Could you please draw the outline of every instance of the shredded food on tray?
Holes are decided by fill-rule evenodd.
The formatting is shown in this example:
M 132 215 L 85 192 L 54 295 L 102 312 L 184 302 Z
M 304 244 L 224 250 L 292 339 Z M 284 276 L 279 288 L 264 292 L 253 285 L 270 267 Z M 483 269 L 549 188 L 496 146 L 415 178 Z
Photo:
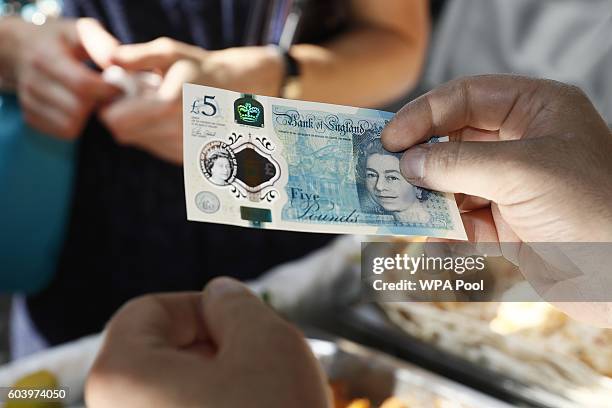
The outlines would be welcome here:
M 546 303 L 386 303 L 380 305 L 392 322 L 409 334 L 450 352 L 526 383 L 566 395 L 574 393 L 602 392 L 612 399 L 612 330 L 592 327 L 575 321 Z
M 593 327 L 574 320 L 546 302 L 435 302 L 414 302 L 380 303 L 381 307 L 392 322 L 408 334 L 461 357 L 532 386 L 538 387 L 577 400 L 587 401 L 594 404 L 603 401 L 612 401 L 612 330 Z M 526 284 L 516 280 L 516 275 L 509 270 L 507 261 L 487 262 L 488 277 L 500 298 L 504 299 L 504 295 Z M 405 253 L 419 252 L 417 243 L 405 243 Z M 386 279 L 392 282 L 398 278 L 392 273 L 386 273 Z

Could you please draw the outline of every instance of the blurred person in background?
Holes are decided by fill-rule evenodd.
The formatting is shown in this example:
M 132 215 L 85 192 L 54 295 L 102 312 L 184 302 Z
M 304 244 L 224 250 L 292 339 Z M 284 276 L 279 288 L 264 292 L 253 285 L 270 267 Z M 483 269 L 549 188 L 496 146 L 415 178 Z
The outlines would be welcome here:
M 578 88 L 555 82 L 508 75 L 491 75 L 455 80 L 438 88 L 405 106 L 387 127 L 382 136 L 384 145 L 392 151 L 405 151 L 401 165 L 403 175 L 413 183 L 423 187 L 464 194 L 462 215 L 470 240 L 474 242 L 540 242 L 566 240 L 572 242 L 612 242 L 612 161 L 612 133 L 589 99 Z M 222 278 L 210 283 L 203 293 L 151 295 L 133 301 L 121 309 L 108 325 L 104 342 L 89 375 L 86 388 L 87 405 L 92 408 L 205 406 L 210 407 L 331 407 L 324 376 L 304 338 L 238 282 Z M 577 319 L 601 326 L 612 327 L 612 310 L 609 303 L 588 301 L 588 295 L 577 286 L 577 293 L 586 295 L 584 303 L 562 303 L 557 306 Z M 419 144 L 440 133 L 453 135 L 449 143 Z M 551 269 L 541 268 L 526 278 L 535 281 L 541 278 L 551 279 Z M 608 278 L 606 290 L 609 294 L 612 287 Z
M 262 2 L 270 7 L 267 29 L 251 24 L 250 17 L 263 3 L 243 0 L 178 1 L 141 3 L 116 0 L 64 0 L 64 18 L 37 26 L 12 18 L 0 20 L 0 73 L 3 83 L 17 90 L 27 122 L 55 137 L 80 138 L 78 166 L 71 218 L 56 275 L 49 287 L 17 307 L 18 329 L 13 342 L 15 356 L 97 332 L 119 306 L 136 295 L 158 291 L 199 289 L 214 276 L 225 274 L 244 280 L 253 278 L 275 265 L 300 257 L 330 241 L 331 236 L 245 229 L 186 221 L 181 163 L 181 83 L 192 82 L 246 92 L 363 106 L 379 106 L 401 96 L 416 83 L 424 58 L 428 35 L 428 7 L 426 1 L 385 0 L 376 2 L 364 0 L 306 2 L 297 43 L 285 53 L 265 44 L 281 42 L 279 29 L 292 1 Z M 129 70 L 152 70 L 163 75 L 159 91 L 142 98 L 115 98 L 118 90 L 105 83 L 98 71 L 85 64 L 91 59 L 101 70 L 115 64 Z
M 513 73 L 551 79 L 578 86 L 587 94 L 608 123 L 612 123 L 612 3 L 608 0 L 512 0 L 434 0 L 437 9 L 441 10 L 440 19 L 432 37 L 431 50 L 422 85 L 425 89 L 430 89 L 443 83 L 462 76 L 495 73 Z
M 103 28 L 93 20 L 82 19 L 78 24 L 54 20 L 61 12 L 58 3 L 51 0 L 35 2 L 0 0 L 0 197 L 0 223 L 3 227 L 0 231 L 0 290 L 4 293 L 35 293 L 46 287 L 54 275 L 64 239 L 70 212 L 78 144 L 73 139 L 81 130 L 92 113 L 102 104 L 119 93 L 117 89 L 104 82 L 96 71 L 85 66 L 84 62 L 91 58 L 84 45 L 88 38 L 95 40 L 100 34 L 113 41 Z M 13 296 L 10 323 L 11 334 L 27 332 L 30 325 L 24 310 L 24 299 L 22 295 Z M 19 355 L 21 349 L 36 349 L 40 347 L 37 336 L 20 335 L 13 341 L 15 354 Z M 39 25 L 46 22 L 44 31 Z

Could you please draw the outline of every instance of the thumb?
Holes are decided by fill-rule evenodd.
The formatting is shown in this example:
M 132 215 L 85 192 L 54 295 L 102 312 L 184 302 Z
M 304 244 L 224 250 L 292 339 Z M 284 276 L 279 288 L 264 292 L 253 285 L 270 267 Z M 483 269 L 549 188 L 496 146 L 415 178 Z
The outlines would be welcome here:
M 520 152 L 524 141 L 506 141 L 502 142 L 455 142 L 433 143 L 416 145 L 405 152 L 400 163 L 401 172 L 407 180 L 413 184 L 429 189 L 452 193 L 460 193 L 477 196 L 497 202 L 503 202 L 521 179 L 524 172 L 524 161 Z
M 76 27 L 77 35 L 80 42 L 88 57 L 97 65 L 103 69 L 108 68 L 111 64 L 111 58 L 116 48 L 120 45 L 119 41 L 108 32 L 104 28 L 97 20 L 90 18 L 81 18 L 77 20 Z
M 253 337 L 254 332 L 265 330 L 271 327 L 277 328 L 287 325 L 280 317 L 245 286 L 238 281 L 228 278 L 217 278 L 206 286 L 202 300 L 204 318 L 208 334 L 220 351 L 231 348 L 234 341 L 244 342 Z

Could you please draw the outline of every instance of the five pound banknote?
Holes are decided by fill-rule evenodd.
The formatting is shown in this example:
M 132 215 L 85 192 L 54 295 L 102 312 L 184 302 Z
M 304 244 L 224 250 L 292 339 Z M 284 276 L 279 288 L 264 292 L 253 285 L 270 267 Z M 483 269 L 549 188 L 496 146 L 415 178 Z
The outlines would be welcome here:
M 259 228 L 297 231 L 375 235 L 415 235 L 457 239 L 467 239 L 454 196 L 416 187 L 407 182 L 400 172 L 399 163 L 401 155 L 386 151 L 381 144 L 381 131 L 394 114 L 389 112 L 244 94 L 210 87 L 185 84 L 183 90 L 184 171 L 188 220 Z M 441 141 L 434 138 L 429 143 Z

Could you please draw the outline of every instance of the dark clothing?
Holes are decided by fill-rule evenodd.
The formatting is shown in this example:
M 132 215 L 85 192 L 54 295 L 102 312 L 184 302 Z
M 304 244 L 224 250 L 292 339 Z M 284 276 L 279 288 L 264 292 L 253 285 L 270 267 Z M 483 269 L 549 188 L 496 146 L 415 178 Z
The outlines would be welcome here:
M 27 303 L 32 320 L 43 336 L 53 345 L 68 341 L 102 330 L 105 323 L 124 302 L 138 295 L 162 291 L 201 290 L 213 276 L 228 275 L 244 280 L 252 279 L 273 266 L 302 256 L 330 241 L 333 236 L 244 229 L 220 225 L 188 222 L 186 216 L 182 168 L 165 163 L 142 151 L 117 145 L 104 127 L 95 118 L 89 124 L 80 143 L 79 163 L 69 230 L 55 278 L 48 288 L 39 294 L 28 298 Z M 165 36 L 211 49 L 218 49 L 240 44 L 247 15 L 241 6 L 249 2 L 236 0 L 169 0 L 147 1 L 95 0 L 64 0 L 66 15 L 98 18 L 122 43 L 142 42 Z M 228 16 L 227 3 L 234 3 Z

